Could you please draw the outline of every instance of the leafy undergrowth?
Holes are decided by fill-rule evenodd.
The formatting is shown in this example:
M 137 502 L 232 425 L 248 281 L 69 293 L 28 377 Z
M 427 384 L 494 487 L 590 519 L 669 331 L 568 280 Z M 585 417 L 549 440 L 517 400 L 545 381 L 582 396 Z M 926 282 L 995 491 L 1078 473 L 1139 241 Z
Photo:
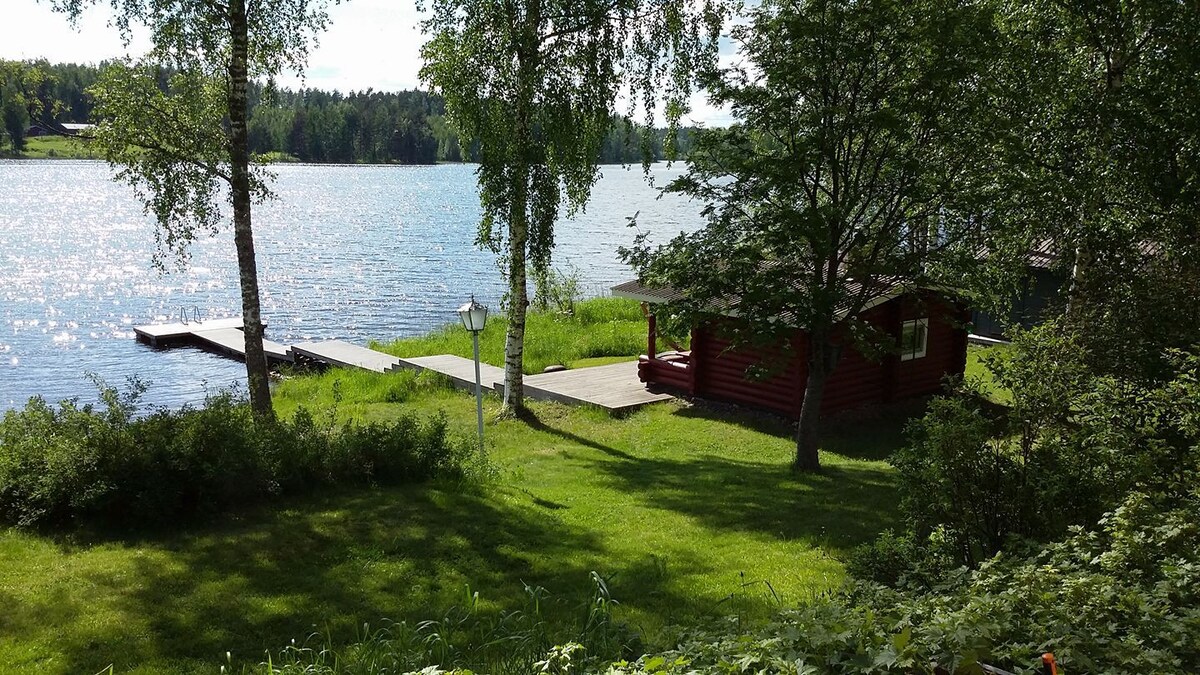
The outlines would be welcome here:
M 210 396 L 201 407 L 139 412 L 137 399 L 143 389 L 136 383 L 126 395 L 101 385 L 102 406 L 80 405 L 67 400 L 54 407 L 35 397 L 23 409 L 8 411 L 0 420 L 0 522 L 32 529 L 70 528 L 82 524 L 114 528 L 158 527 L 331 486 L 386 484 L 465 478 L 482 459 L 467 440 L 446 434 L 446 420 L 439 414 L 424 420 L 408 413 L 385 423 L 317 420 L 308 409 L 299 409 L 283 420 L 256 418 L 245 401 L 229 392 Z M 410 372 L 396 380 L 415 380 Z

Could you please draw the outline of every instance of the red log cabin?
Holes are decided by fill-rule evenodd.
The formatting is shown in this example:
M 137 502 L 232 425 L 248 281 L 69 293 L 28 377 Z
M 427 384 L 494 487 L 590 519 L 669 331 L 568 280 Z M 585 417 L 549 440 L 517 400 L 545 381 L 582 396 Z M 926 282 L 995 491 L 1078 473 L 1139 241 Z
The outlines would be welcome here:
M 841 356 L 825 387 L 822 414 L 827 414 L 938 393 L 947 375 L 961 376 L 965 370 L 970 311 L 964 303 L 929 289 L 906 293 L 896 291 L 874 298 L 859 315 L 860 319 L 892 335 L 903 348 L 874 360 L 858 352 L 843 335 L 838 342 L 842 348 Z M 795 354 L 781 355 L 778 350 L 741 346 L 733 348 L 720 324 L 738 319 L 719 316 L 692 328 L 690 350 L 656 353 L 657 336 L 653 305 L 679 297 L 674 290 L 645 287 L 633 280 L 614 286 L 612 295 L 643 301 L 648 317 L 648 352 L 639 359 L 639 378 L 648 385 L 706 399 L 732 402 L 763 408 L 795 418 L 799 416 L 806 381 L 805 332 L 799 329 L 792 343 Z M 749 379 L 746 372 L 753 365 L 778 363 L 780 358 L 787 358 L 787 368 L 765 379 Z

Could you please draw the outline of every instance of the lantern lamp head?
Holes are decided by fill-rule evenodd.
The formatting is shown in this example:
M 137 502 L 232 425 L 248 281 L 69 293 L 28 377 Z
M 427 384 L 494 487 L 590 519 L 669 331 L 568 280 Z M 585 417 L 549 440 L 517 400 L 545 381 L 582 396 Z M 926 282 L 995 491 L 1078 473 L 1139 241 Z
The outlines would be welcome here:
M 483 330 L 486 323 L 488 309 L 486 306 L 476 302 L 472 295 L 470 302 L 462 306 L 458 309 L 458 313 L 466 330 L 473 333 L 477 333 Z

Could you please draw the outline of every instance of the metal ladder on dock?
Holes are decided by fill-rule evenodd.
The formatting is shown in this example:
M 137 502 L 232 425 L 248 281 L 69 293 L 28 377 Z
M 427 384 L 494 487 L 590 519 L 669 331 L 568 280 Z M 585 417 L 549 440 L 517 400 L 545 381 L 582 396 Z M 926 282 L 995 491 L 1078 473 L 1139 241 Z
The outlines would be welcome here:
M 191 321 L 189 321 L 189 309 L 185 306 L 180 306 L 180 323 L 184 325 L 188 325 L 191 323 L 196 323 L 198 324 L 203 322 L 198 306 L 193 305 L 190 309 L 191 311 Z

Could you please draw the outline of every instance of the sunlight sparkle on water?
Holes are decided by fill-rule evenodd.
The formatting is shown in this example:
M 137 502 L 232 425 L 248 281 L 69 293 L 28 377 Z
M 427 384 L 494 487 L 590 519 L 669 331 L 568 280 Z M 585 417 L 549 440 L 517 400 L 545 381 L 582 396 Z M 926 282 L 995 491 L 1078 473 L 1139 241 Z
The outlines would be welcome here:
M 171 406 L 202 400 L 205 392 L 243 381 L 245 370 L 240 363 L 194 349 L 153 350 L 135 341 L 131 326 L 178 320 L 182 308 L 197 307 L 206 318 L 237 317 L 241 305 L 235 252 L 229 230 L 192 244 L 190 261 L 179 268 L 168 258 L 164 274 L 152 267 L 156 252 L 154 227 L 125 186 L 113 182 L 104 162 L 0 160 L 0 184 L 6 187 L 0 206 L 0 313 L 6 330 L 0 363 L 21 367 L 0 378 L 0 406 L 41 394 L 52 400 L 77 396 L 86 401 L 96 395 L 81 373 L 93 372 L 114 384 L 137 372 L 153 383 L 145 402 Z M 304 340 L 341 339 L 361 344 L 427 332 L 457 319 L 454 311 L 470 293 L 495 306 L 504 288 L 492 254 L 474 246 L 480 212 L 473 165 L 345 167 L 286 165 L 276 167 L 275 199 L 255 211 L 255 235 L 264 315 L 270 339 L 286 344 Z M 664 243 L 687 223 L 698 224 L 698 210 L 677 197 L 661 199 L 638 172 L 606 167 L 586 212 L 556 226 L 555 264 L 571 263 L 580 270 L 584 287 L 592 295 L 632 276 L 616 257 L 616 248 L 633 240 L 625 218 L 640 211 L 639 227 Z M 664 184 L 680 172 L 665 169 L 657 182 Z

